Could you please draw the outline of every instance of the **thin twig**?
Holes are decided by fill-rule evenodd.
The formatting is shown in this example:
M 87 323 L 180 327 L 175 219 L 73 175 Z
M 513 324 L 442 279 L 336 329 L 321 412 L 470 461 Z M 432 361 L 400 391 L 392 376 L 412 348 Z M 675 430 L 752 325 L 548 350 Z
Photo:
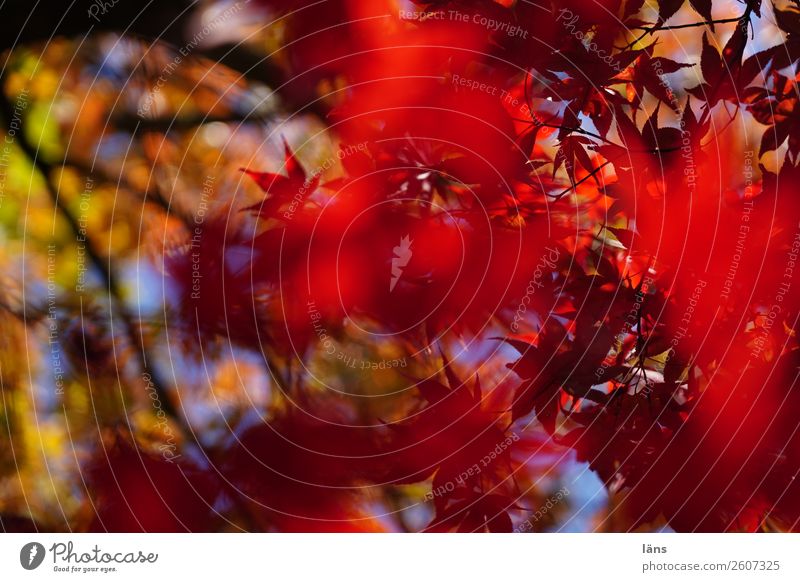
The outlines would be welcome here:
M 559 200 L 564 196 L 568 194 L 575 189 L 584 182 L 592 178 L 603 169 L 603 168 L 612 163 L 609 159 L 591 172 L 569 187 L 557 195 L 553 196 L 549 196 L 555 201 Z
M 648 34 L 652 34 L 657 31 L 675 30 L 720 24 L 725 24 L 739 21 L 742 17 L 735 17 L 726 19 L 703 21 L 676 25 L 656 27 L 656 26 L 647 27 L 641 26 L 633 27 L 632 30 L 646 30 Z

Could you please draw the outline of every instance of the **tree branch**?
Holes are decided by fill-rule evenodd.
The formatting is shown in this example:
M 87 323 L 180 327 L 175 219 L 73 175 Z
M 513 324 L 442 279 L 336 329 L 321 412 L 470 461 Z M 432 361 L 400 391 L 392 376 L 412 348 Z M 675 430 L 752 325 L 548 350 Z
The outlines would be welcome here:
M 740 21 L 742 17 L 735 17 L 731 18 L 717 20 L 703 21 L 667 26 L 653 26 L 649 27 L 641 26 L 633 27 L 633 30 L 642 30 L 647 31 L 646 34 L 653 34 L 654 32 L 661 31 L 684 29 L 697 27 L 731 23 Z
M 149 374 L 154 388 L 159 397 L 166 412 L 184 427 L 183 419 L 178 414 L 164 383 L 152 365 L 152 360 L 144 343 L 140 330 L 129 313 L 120 293 L 118 278 L 108 262 L 98 254 L 90 238 L 86 236 L 86 253 L 91 263 L 107 284 L 107 291 L 112 301 L 112 307 L 116 307 L 128 337 L 133 346 L 142 371 Z M 28 141 L 22 130 L 16 133 L 18 146 L 29 159 L 42 176 L 48 193 L 59 214 L 63 216 L 75 236 L 83 236 L 78 220 L 64 204 L 63 200 L 51 178 L 52 166 L 40 157 L 38 151 Z M 11 121 L 14 115 L 14 108 L 4 90 L 4 75 L 0 71 L 0 114 L 3 120 L 3 124 L 7 131 L 11 130 Z

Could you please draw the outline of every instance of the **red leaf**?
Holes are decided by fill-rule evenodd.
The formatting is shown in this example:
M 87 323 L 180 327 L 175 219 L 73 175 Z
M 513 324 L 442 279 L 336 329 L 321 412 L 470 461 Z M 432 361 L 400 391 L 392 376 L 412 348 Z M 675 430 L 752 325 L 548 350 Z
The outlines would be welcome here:
M 759 157 L 763 156 L 766 153 L 775 150 L 783 144 L 789 135 L 790 125 L 786 123 L 782 124 L 777 124 L 774 126 L 767 129 L 762 136 L 761 144 L 759 153 Z
M 274 188 L 286 182 L 287 178 L 280 174 L 276 174 L 265 172 L 260 172 L 251 170 L 244 168 L 239 168 L 239 171 L 243 172 L 253 179 L 256 183 L 265 193 L 269 193 Z
M 761 17 L 761 0 L 745 0 L 748 7 L 752 9 L 756 16 Z
M 712 86 L 718 83 L 722 70 L 722 60 L 719 53 L 715 47 L 709 43 L 708 37 L 705 32 L 703 36 L 701 58 L 701 68 L 705 82 Z
M 675 14 L 683 4 L 685 0 L 659 0 L 658 4 L 659 6 L 659 21 L 663 23 Z
M 712 21 L 712 17 L 711 13 L 712 7 L 712 0 L 689 0 L 690 3 L 694 10 L 703 17 L 706 22 Z M 711 27 L 713 31 L 713 23 Z
M 782 10 L 775 8 L 775 17 L 778 27 L 785 32 L 796 35 L 800 35 L 800 11 L 793 9 Z
M 608 230 L 624 245 L 626 249 L 630 249 L 635 235 L 633 231 L 625 229 L 611 227 L 605 226 L 606 230 Z
M 637 14 L 640 12 L 644 4 L 644 0 L 627 0 L 625 4 L 623 15 L 623 20 L 628 20 L 628 18 Z M 626 24 L 630 27 L 632 25 L 629 20 Z
M 283 206 L 287 204 L 299 204 L 315 191 L 320 181 L 320 175 L 316 174 L 309 180 L 305 171 L 284 139 L 284 147 L 285 155 L 284 168 L 289 176 L 267 172 L 259 172 L 241 168 L 239 169 L 255 180 L 261 189 L 270 196 L 266 200 L 244 208 L 243 211 L 249 211 L 266 218 L 276 217 Z
M 417 387 L 420 393 L 429 404 L 434 404 L 445 399 L 451 392 L 448 388 L 442 385 L 438 381 L 428 379 L 418 382 Z

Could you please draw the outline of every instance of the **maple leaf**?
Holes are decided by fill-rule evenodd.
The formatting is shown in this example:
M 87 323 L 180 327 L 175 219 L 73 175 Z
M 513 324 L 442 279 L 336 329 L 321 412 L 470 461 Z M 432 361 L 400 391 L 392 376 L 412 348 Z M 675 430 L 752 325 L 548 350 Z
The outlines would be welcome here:
M 425 528 L 425 532 L 446 532 L 455 531 L 459 533 L 474 533 L 479 532 L 508 533 L 512 532 L 512 522 L 508 513 L 508 509 L 518 509 L 512 498 L 502 495 L 474 495 L 461 498 L 438 511 L 433 521 Z
M 761 16 L 761 6 L 762 0 L 745 0 L 745 4 L 759 17 Z
M 711 12 L 712 8 L 712 0 L 689 0 L 690 4 L 695 11 L 703 17 L 706 22 L 711 22 L 712 20 L 712 16 Z M 713 23 L 711 25 L 712 31 L 714 26 Z
M 738 24 L 720 53 L 710 42 L 707 33 L 703 35 L 701 58 L 701 66 L 704 82 L 697 86 L 687 89 L 688 93 L 712 107 L 721 101 L 726 100 L 738 104 L 742 91 L 750 84 L 761 69 L 766 66 L 776 49 L 770 49 L 752 56 L 743 63 L 742 59 L 747 41 L 747 26 Z
M 658 6 L 659 22 L 663 23 L 677 13 L 686 0 L 658 0 Z
M 627 0 L 625 4 L 623 16 L 623 20 L 627 20 L 631 17 L 639 13 L 644 5 L 644 0 Z
M 277 527 L 280 531 L 297 532 L 339 532 L 380 531 L 382 526 L 359 506 L 357 494 L 360 483 L 383 482 L 384 470 L 379 442 L 382 433 L 378 428 L 349 426 L 325 403 L 312 419 L 308 411 L 300 412 L 295 408 L 272 419 L 269 424 L 261 423 L 246 429 L 238 435 L 225 454 L 222 470 L 236 495 L 243 496 L 248 508 L 265 530 Z M 322 419 L 323 413 L 332 418 Z
M 283 142 L 285 154 L 284 168 L 288 175 L 254 171 L 243 168 L 239 169 L 255 180 L 258 185 L 268 196 L 262 202 L 246 207 L 242 211 L 250 212 L 264 218 L 275 218 L 284 206 L 293 204 L 302 207 L 303 202 L 315 191 L 319 183 L 320 176 L 317 172 L 309 178 L 284 138 Z
M 796 157 L 800 152 L 800 138 L 797 133 L 800 128 L 800 100 L 797 95 L 798 87 L 797 82 L 775 72 L 772 77 L 768 88 L 754 87 L 747 90 L 744 95 L 744 101 L 748 104 L 748 108 L 758 122 L 769 126 L 763 134 L 759 153 L 759 157 L 778 148 L 788 139 L 789 143 L 789 153 Z
M 790 5 L 783 10 L 774 6 L 775 19 L 779 29 L 785 33 L 786 37 L 782 43 L 756 53 L 747 59 L 743 67 L 746 72 L 754 72 L 748 76 L 752 80 L 759 72 L 763 72 L 765 79 L 771 73 L 793 66 L 800 58 L 800 9 Z
M 569 368 L 575 361 L 575 355 L 561 346 L 566 332 L 557 322 L 548 322 L 547 327 L 537 335 L 536 342 L 525 338 L 498 338 L 514 347 L 522 356 L 517 361 L 506 366 L 523 380 L 515 394 L 512 409 L 512 417 L 515 421 L 533 411 L 539 421 L 551 435 L 555 432 L 559 409 L 562 381 L 569 376 Z
M 683 68 L 692 67 L 692 64 L 680 63 L 664 57 L 653 57 L 655 42 L 645 49 L 639 58 L 635 61 L 634 65 L 615 77 L 616 79 L 630 83 L 631 90 L 627 94 L 633 109 L 639 109 L 645 89 L 654 96 L 677 111 L 677 98 L 664 79 L 663 75 L 674 73 Z
M 564 165 L 571 184 L 575 184 L 578 165 L 586 171 L 590 173 L 595 170 L 595 166 L 590 155 L 586 151 L 585 147 L 595 145 L 593 141 L 587 137 L 574 135 L 563 138 L 554 160 L 553 165 L 553 177 L 560 167 Z
M 677 13 L 683 5 L 685 0 L 658 0 L 659 14 L 659 22 L 663 23 Z M 701 15 L 706 22 L 712 22 L 712 17 L 711 13 L 712 5 L 712 0 L 689 0 L 690 5 L 697 13 Z M 713 30 L 713 22 L 711 26 Z
M 207 531 L 215 517 L 212 507 L 221 485 L 210 475 L 187 460 L 169 461 L 141 448 L 116 434 L 113 442 L 104 444 L 83 467 L 86 481 L 91 488 L 96 516 L 91 528 L 95 531 L 132 532 L 166 532 Z
M 518 437 L 509 435 L 498 423 L 504 412 L 488 410 L 477 377 L 473 387 L 459 379 L 446 357 L 442 354 L 447 384 L 443 384 L 432 378 L 417 381 L 416 385 L 427 405 L 410 420 L 388 425 L 394 435 L 391 441 L 395 452 L 391 456 L 391 480 L 396 483 L 413 483 L 433 475 L 431 495 L 437 515 L 431 525 L 432 529 L 455 527 L 436 523 L 450 521 L 450 517 L 460 514 L 459 504 L 468 499 L 467 505 L 482 505 L 483 489 L 507 489 L 513 482 L 508 478 L 512 471 L 511 454 Z
M 444 385 L 433 379 L 418 380 L 416 386 L 428 405 L 410 421 L 388 425 L 396 434 L 400 442 L 406 442 L 396 464 L 397 482 L 415 482 L 439 469 L 439 479 L 452 471 L 447 468 L 476 462 L 480 457 L 479 453 L 489 440 L 495 442 L 502 439 L 502 431 L 494 427 L 497 420 L 496 415 L 483 410 L 480 384 L 477 378 L 473 389 L 456 377 L 449 367 L 445 366 L 448 383 Z M 487 430 L 491 437 L 486 436 Z

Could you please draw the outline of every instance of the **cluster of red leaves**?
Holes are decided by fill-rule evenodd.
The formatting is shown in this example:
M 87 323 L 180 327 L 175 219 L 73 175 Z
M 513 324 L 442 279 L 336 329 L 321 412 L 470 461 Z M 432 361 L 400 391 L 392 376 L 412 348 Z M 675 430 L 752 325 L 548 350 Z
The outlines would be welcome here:
M 797 368 L 798 279 L 795 275 L 800 206 L 795 190 L 798 163 L 797 79 L 786 71 L 800 59 L 800 11 L 773 9 L 783 34 L 776 45 L 746 57 L 750 35 L 766 11 L 760 0 L 743 1 L 740 18 L 714 25 L 716 2 L 691 0 L 687 4 L 709 24 L 701 39 L 700 84 L 673 87 L 664 80 L 695 65 L 660 56 L 659 33 L 683 7 L 684 0 L 660 0 L 652 23 L 642 0 L 565 1 L 541 3 L 474 0 L 415 2 L 415 18 L 401 18 L 394 2 L 263 0 L 282 19 L 293 102 L 317 102 L 323 88 L 344 87 L 323 96 L 331 131 L 340 139 L 343 177 L 326 183 L 304 167 L 287 144 L 283 168 L 275 174 L 246 169 L 265 193 L 257 204 L 226 210 L 203 225 L 200 239 L 172 252 L 165 266 L 176 288 L 177 321 L 204 344 L 212 337 L 302 361 L 320 350 L 318 329 L 342 338 L 348 319 L 371 321 L 375 328 L 429 348 L 465 336 L 489 339 L 488 330 L 501 330 L 520 357 L 508 366 L 519 380 L 504 406 L 489 405 L 476 374 L 463 381 L 443 354 L 437 377 L 404 379 L 419 391 L 418 405 L 400 421 L 360 420 L 354 410 L 299 385 L 266 423 L 246 430 L 225 445 L 216 481 L 221 506 L 236 506 L 257 528 L 287 531 L 376 530 L 387 526 L 370 511 L 370 502 L 393 487 L 432 480 L 433 531 L 510 531 L 522 495 L 514 476 L 516 440 L 534 417 L 555 442 L 575 450 L 620 501 L 614 509 L 629 529 L 663 518 L 678 531 L 756 530 L 768 523 L 793 530 L 800 524 Z M 764 131 L 757 157 L 725 137 L 718 113 L 730 107 Z M 413 256 L 395 285 L 389 286 L 395 249 L 402 239 L 412 240 Z M 183 497 L 170 468 L 144 461 L 128 483 L 151 471 L 170 482 L 164 494 Z M 148 487 L 137 488 L 131 515 L 98 517 L 104 527 L 129 528 Z M 207 526 L 183 515 L 179 502 L 168 520 L 147 525 L 156 529 Z M 760 165 L 760 158 L 789 142 L 784 165 L 775 173 Z M 522 297 L 526 297 L 523 333 L 511 334 L 511 326 Z M 118 495 L 107 493 L 103 507 L 119 507 Z M 557 254 L 541 273 L 543 253 Z M 109 478 L 100 470 L 95 477 L 107 489 Z M 714 34 L 726 39 L 718 50 Z

